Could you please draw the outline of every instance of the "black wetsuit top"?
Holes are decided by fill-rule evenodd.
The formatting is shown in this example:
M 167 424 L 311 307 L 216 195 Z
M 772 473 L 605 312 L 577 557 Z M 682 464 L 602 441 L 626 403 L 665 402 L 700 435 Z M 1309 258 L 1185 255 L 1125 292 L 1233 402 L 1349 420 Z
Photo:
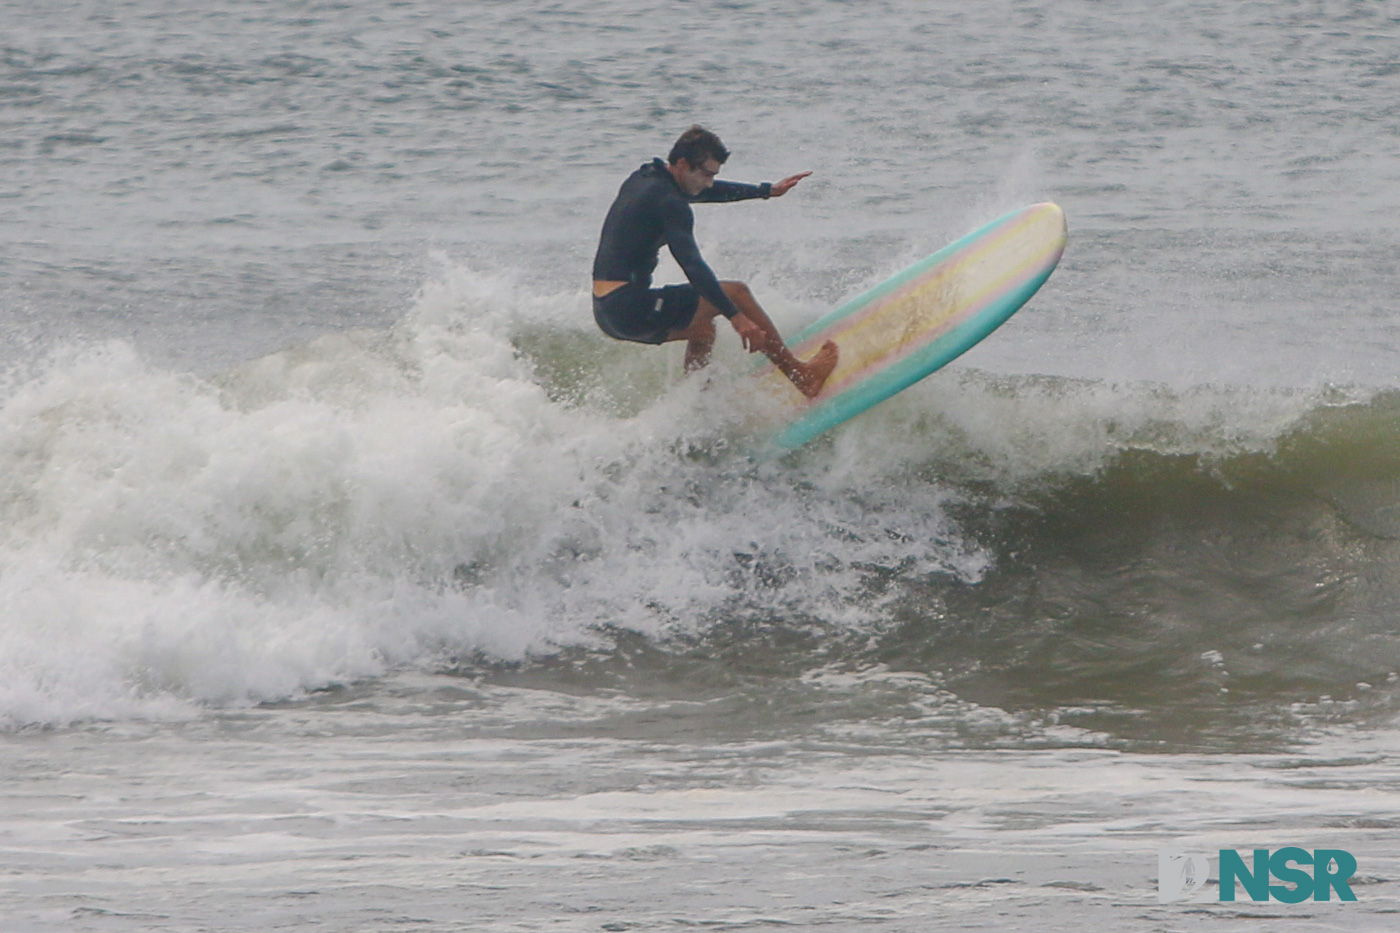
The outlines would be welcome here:
M 728 202 L 770 196 L 771 184 L 758 185 L 719 181 L 692 199 L 685 195 L 663 161 L 658 158 L 638 169 L 624 182 L 605 220 L 593 267 L 594 280 L 630 282 L 649 289 L 661 245 L 666 244 L 698 294 L 731 318 L 739 311 L 721 288 L 716 276 L 703 259 L 694 238 L 692 202 Z

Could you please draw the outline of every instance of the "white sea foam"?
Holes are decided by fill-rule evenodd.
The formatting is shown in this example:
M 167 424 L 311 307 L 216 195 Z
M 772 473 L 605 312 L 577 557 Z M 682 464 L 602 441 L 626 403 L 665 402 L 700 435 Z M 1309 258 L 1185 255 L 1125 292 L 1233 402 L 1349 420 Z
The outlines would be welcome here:
M 530 618 L 445 585 L 455 565 L 529 547 L 511 539 L 538 533 L 577 479 L 575 464 L 592 456 L 615 456 L 623 437 L 597 428 L 597 416 L 552 404 L 498 327 L 489 287 L 479 288 L 465 308 L 447 284 L 426 291 L 414 316 L 392 335 L 330 338 L 252 363 L 213 383 L 160 371 L 121 343 L 63 356 L 13 394 L 0 412 L 1 506 L 6 532 L 0 556 L 5 698 L 0 715 L 11 724 L 170 709 L 170 697 L 223 702 L 288 695 L 302 688 L 369 674 L 438 646 L 473 646 L 516 657 L 557 627 L 547 616 Z
M 594 642 L 608 625 L 659 637 L 754 611 L 874 632 L 890 622 L 883 601 L 865 585 L 872 570 L 978 580 L 991 558 L 963 538 L 945 509 L 962 495 L 944 479 L 1010 481 L 1097 469 L 1126 447 L 1211 454 L 1263 449 L 1317 400 L 1312 394 L 1203 390 L 1183 395 L 1158 387 L 993 377 L 962 368 L 931 380 L 856 422 L 828 443 L 778 462 L 752 461 L 742 453 L 743 429 L 726 417 L 744 361 L 726 343 L 711 381 L 669 379 L 670 352 L 610 344 L 579 324 L 582 294 L 538 296 L 507 279 L 456 267 L 425 288 L 410 313 L 391 331 L 334 334 L 203 379 L 154 367 L 121 342 L 60 354 L 12 392 L 0 412 L 0 608 L 0 721 L 11 726 L 107 717 L 187 715 L 199 705 L 254 702 L 464 653 L 512 660 L 562 645 Z
M 656 633 L 703 619 L 747 596 L 858 625 L 873 618 L 841 596 L 860 579 L 853 563 L 915 559 L 937 572 L 978 572 L 944 524 L 936 499 L 898 519 L 919 538 L 890 544 L 884 529 L 851 534 L 835 554 L 830 529 L 859 526 L 867 508 L 851 496 L 794 491 L 788 479 L 738 458 L 718 463 L 688 454 L 693 437 L 725 444 L 700 383 L 685 383 L 631 417 L 555 400 L 511 340 L 511 328 L 549 317 L 557 298 L 534 299 L 502 281 L 457 270 L 425 289 L 412 313 L 393 332 L 333 336 L 257 360 L 210 381 L 163 371 L 120 342 L 61 355 L 11 394 L 0 413 L 0 502 L 6 533 L 0 553 L 0 600 L 5 618 L 0 721 L 13 725 L 94 717 L 178 714 L 188 702 L 238 703 L 282 696 L 441 655 L 479 651 L 502 659 L 590 638 L 599 624 Z

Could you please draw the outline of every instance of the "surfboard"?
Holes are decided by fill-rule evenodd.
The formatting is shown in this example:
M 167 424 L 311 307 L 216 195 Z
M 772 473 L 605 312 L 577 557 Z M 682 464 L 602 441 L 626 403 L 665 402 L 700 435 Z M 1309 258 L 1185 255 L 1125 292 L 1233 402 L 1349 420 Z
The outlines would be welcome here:
M 794 449 L 885 400 L 948 364 L 989 335 L 1029 300 L 1052 273 L 1062 254 L 1068 237 L 1064 213 L 1055 203 L 1043 202 L 1006 214 L 848 301 L 807 327 L 789 342 L 796 356 L 806 359 L 828 339 L 840 346 L 839 362 L 818 397 L 808 400 L 769 363 L 755 373 L 763 392 L 779 397 L 778 427 L 768 439 L 778 449 Z

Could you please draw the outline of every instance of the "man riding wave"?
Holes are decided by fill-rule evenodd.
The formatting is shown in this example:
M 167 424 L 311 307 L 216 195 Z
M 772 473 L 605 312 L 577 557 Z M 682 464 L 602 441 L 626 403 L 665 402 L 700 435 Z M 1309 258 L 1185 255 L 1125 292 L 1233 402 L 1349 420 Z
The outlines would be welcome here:
M 837 363 L 839 349 L 828 340 L 809 361 L 800 361 L 787 349 L 777 329 L 743 282 L 718 280 L 701 255 L 694 238 L 692 202 L 711 203 L 783 196 L 811 172 L 798 173 L 775 183 L 756 185 L 716 180 L 717 173 L 730 154 L 717 135 L 694 125 L 677 140 L 664 164 L 659 158 L 639 168 L 624 182 L 607 215 L 593 267 L 593 310 L 599 328 L 615 339 L 652 344 L 686 340 L 685 367 L 692 372 L 708 364 L 716 333 L 714 318 L 719 314 L 728 319 L 749 352 L 763 352 L 807 397 L 815 397 Z M 661 245 L 666 244 L 688 280 L 687 284 L 651 288 Z

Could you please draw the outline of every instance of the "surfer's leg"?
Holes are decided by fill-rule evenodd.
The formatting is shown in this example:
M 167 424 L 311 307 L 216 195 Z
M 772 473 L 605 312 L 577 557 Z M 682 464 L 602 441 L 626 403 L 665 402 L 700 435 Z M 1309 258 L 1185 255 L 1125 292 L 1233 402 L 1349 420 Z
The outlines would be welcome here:
M 777 328 L 758 303 L 747 285 L 736 281 L 722 281 L 721 287 L 742 313 L 767 334 L 767 343 L 761 350 L 806 396 L 813 397 L 817 395 L 838 361 L 839 352 L 835 342 L 828 341 L 806 362 L 798 360 L 785 345 Z M 714 307 L 701 298 L 700 312 Z
M 719 312 L 716 307 L 700 298 L 694 314 L 688 326 L 675 330 L 667 337 L 667 341 L 685 340 L 687 344 L 684 363 L 686 372 L 694 372 L 706 366 L 709 362 L 716 335 L 714 318 Z
M 684 362 L 685 372 L 696 372 L 708 365 L 716 336 L 716 330 L 713 320 L 713 314 L 704 314 L 702 309 L 697 309 L 697 313 L 689 329 Z

